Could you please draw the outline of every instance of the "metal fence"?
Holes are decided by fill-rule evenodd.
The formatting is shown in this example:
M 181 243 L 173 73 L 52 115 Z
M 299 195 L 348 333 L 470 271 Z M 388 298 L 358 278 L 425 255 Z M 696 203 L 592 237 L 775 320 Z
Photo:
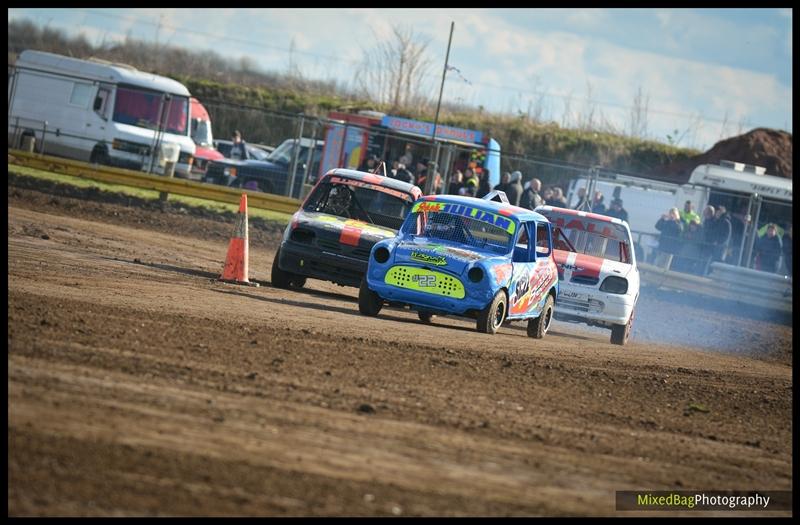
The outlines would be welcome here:
M 644 232 L 639 225 L 630 224 L 640 260 L 659 264 L 670 269 L 687 273 L 706 274 L 711 262 L 717 261 L 750 268 L 758 267 L 758 241 L 767 223 L 776 222 L 782 230 L 791 220 L 791 204 L 715 191 L 709 201 L 712 206 L 726 205 L 732 217 L 733 235 L 726 249 L 719 256 L 708 255 L 713 249 L 702 240 L 682 238 L 679 252 L 664 254 L 659 248 L 660 236 Z M 239 130 L 246 142 L 275 148 L 288 139 L 324 141 L 327 126 L 343 123 L 325 117 L 269 110 L 221 100 L 203 100 L 210 115 L 215 139 L 229 140 L 234 130 Z M 408 170 L 416 172 L 416 162 L 424 159 L 432 161 L 429 171 L 439 175 L 431 178 L 440 182 L 432 189 L 437 193 L 449 192 L 455 169 L 465 170 L 477 146 L 404 134 L 383 128 L 369 127 L 370 137 L 366 153 L 378 155 L 390 171 L 392 163 L 408 151 L 415 158 Z M 582 165 L 505 150 L 501 152 L 501 172 L 521 171 L 524 183 L 536 176 L 546 186 L 558 186 L 565 190 L 576 177 L 612 171 L 593 166 Z M 296 148 L 289 161 L 287 179 L 280 187 L 273 188 L 270 192 L 302 199 L 320 174 L 321 161 L 312 148 Z M 64 135 L 64 130 L 54 129 L 45 122 L 9 117 L 9 147 L 21 147 L 25 136 L 35 136 L 35 152 L 62 154 L 50 149 L 54 137 Z M 341 167 L 359 168 L 359 156 L 343 159 Z M 782 261 L 780 271 L 791 274 L 790 261 Z M 348 122 L 347 127 L 365 129 L 360 124 Z M 96 140 L 76 135 L 70 136 L 79 140 Z

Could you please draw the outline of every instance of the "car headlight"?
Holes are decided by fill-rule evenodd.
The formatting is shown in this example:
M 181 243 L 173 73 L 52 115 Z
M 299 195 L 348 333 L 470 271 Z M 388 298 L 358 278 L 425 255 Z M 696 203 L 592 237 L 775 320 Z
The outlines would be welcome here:
M 376 261 L 377 262 L 382 264 L 387 262 L 389 259 L 390 253 L 388 249 L 382 246 L 375 250 L 373 256 Z
M 628 283 L 627 279 L 621 277 L 609 276 L 603 282 L 600 287 L 600 291 L 608 293 L 617 294 L 626 294 L 628 290 Z
M 469 270 L 467 275 L 470 281 L 476 283 L 480 282 L 483 278 L 484 274 L 483 270 L 479 267 L 475 266 Z
M 224 175 L 227 176 L 232 177 L 236 177 L 237 172 L 236 168 L 232 167 L 225 167 L 223 171 Z

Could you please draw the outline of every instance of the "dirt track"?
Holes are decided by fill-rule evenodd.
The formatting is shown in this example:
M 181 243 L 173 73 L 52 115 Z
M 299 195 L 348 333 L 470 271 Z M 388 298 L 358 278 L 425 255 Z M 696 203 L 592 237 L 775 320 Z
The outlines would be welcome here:
M 636 341 L 623 348 L 607 344 L 607 334 L 558 323 L 541 342 L 527 338 L 522 325 L 503 328 L 496 337 L 475 333 L 473 322 L 437 318 L 432 326 L 421 325 L 411 312 L 389 309 L 373 320 L 358 315 L 355 290 L 310 280 L 306 291 L 278 291 L 267 284 L 278 231 L 251 232 L 250 275 L 264 284 L 257 289 L 214 282 L 224 260 L 231 223 L 58 197 L 9 186 L 8 235 L 8 515 L 613 515 L 615 489 L 791 489 L 792 382 L 790 362 L 791 328 L 749 324 L 776 332 L 784 359 L 762 359 Z

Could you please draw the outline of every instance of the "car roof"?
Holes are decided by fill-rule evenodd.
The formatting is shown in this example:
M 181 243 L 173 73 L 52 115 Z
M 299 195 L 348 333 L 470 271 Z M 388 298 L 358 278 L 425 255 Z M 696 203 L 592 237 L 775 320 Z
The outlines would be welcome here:
M 428 201 L 450 203 L 468 206 L 493 213 L 516 218 L 518 221 L 528 221 L 549 222 L 546 217 L 532 210 L 513 205 L 506 203 L 480 198 L 466 196 L 446 195 L 427 195 L 422 198 Z
M 349 169 L 339 168 L 328 171 L 325 176 L 333 175 L 337 176 L 366 182 L 374 184 L 379 184 L 386 187 L 413 195 L 416 199 L 422 195 L 422 190 L 418 187 L 412 184 L 380 175 Z
M 622 225 L 627 227 L 627 223 L 621 219 L 605 215 L 589 212 L 566 208 L 556 207 L 548 205 L 543 205 L 536 208 L 537 211 L 541 210 L 545 212 L 550 211 L 563 214 L 584 217 L 590 219 L 618 224 Z

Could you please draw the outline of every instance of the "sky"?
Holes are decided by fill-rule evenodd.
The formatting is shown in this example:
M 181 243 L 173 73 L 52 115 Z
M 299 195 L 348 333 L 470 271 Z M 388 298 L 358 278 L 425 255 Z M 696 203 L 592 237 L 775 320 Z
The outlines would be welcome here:
M 9 20 L 26 19 L 73 34 L 83 33 L 93 44 L 123 40 L 125 36 L 198 50 L 212 50 L 235 61 L 245 56 L 265 71 L 287 72 L 293 65 L 307 78 L 338 81 L 340 85 L 353 86 L 355 73 L 366 52 L 392 37 L 393 26 L 408 28 L 428 43 L 426 51 L 431 64 L 424 85 L 433 99 L 438 96 L 451 22 L 455 24 L 448 64 L 458 69 L 447 72 L 442 101 L 483 107 L 488 111 L 530 115 L 573 128 L 591 122 L 626 134 L 631 131 L 638 96 L 640 110 L 646 104 L 646 138 L 706 151 L 720 140 L 763 126 L 792 132 L 792 8 L 757 9 L 611 8 L 445 9 L 398 8 L 274 9 L 192 9 L 8 8 Z

